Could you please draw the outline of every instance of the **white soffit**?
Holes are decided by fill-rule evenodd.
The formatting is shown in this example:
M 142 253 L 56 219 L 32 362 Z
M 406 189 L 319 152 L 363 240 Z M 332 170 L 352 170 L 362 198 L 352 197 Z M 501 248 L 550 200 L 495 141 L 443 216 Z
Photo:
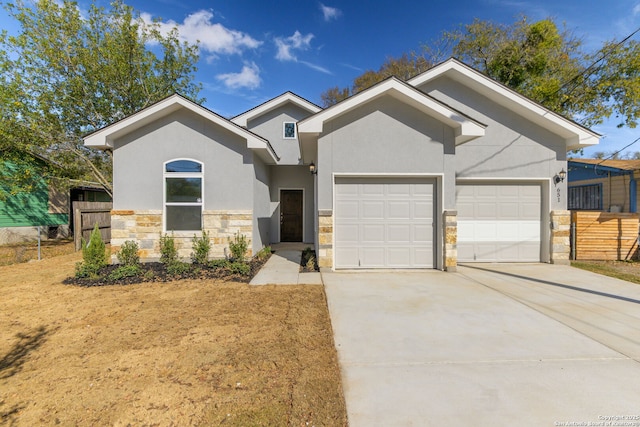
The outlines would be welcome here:
M 439 77 L 444 75 L 472 89 L 500 105 L 504 106 L 534 123 L 543 127 L 565 139 L 567 150 L 573 150 L 599 144 L 600 135 L 538 104 L 524 96 L 484 75 L 476 70 L 457 60 L 452 58 L 424 72 L 408 81 L 409 84 L 417 88 Z
M 184 108 L 197 114 L 217 125 L 247 140 L 247 147 L 251 149 L 264 150 L 269 153 L 264 158 L 272 160 L 268 163 L 273 163 L 277 162 L 277 156 L 273 151 L 267 140 L 239 126 L 178 94 L 175 94 L 115 123 L 84 137 L 84 146 L 102 149 L 113 149 L 113 142 L 117 139 L 178 110 Z
M 285 92 L 285 93 L 243 113 L 231 119 L 232 122 L 240 126 L 246 127 L 249 120 L 254 119 L 287 103 L 291 103 L 314 114 L 322 110 L 320 107 L 291 92 Z
M 384 96 L 391 96 L 446 124 L 455 130 L 456 145 L 484 135 L 485 126 L 418 90 L 402 82 L 393 76 L 339 103 L 303 120 L 298 123 L 298 134 L 319 134 L 323 131 L 324 123 L 336 118 L 353 110 L 366 103 Z

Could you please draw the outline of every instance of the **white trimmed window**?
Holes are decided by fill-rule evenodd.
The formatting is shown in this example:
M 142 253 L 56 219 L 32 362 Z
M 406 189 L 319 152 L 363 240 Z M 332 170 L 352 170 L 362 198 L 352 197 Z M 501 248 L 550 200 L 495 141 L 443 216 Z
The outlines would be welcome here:
M 203 191 L 203 166 L 200 162 L 188 159 L 176 159 L 165 163 L 164 170 L 164 219 L 165 231 L 202 231 Z
M 283 138 L 286 139 L 296 139 L 296 123 L 294 122 L 284 122 L 283 125 Z

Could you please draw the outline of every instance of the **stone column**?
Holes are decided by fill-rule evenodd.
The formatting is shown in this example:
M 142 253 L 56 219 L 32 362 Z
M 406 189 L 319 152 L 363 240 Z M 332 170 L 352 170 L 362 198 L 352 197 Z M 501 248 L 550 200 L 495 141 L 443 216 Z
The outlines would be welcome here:
M 318 256 L 318 264 L 320 268 L 333 268 L 333 221 L 332 210 L 318 210 L 318 217 L 319 226 L 318 233 L 318 247 L 319 251 Z
M 569 255 L 570 257 L 570 225 L 571 221 L 570 216 L 570 211 L 566 210 L 555 210 L 550 212 L 551 228 L 551 243 L 550 260 L 552 264 L 570 265 Z
M 457 268 L 457 210 L 446 210 L 443 214 L 444 240 L 444 269 L 448 272 L 456 272 Z

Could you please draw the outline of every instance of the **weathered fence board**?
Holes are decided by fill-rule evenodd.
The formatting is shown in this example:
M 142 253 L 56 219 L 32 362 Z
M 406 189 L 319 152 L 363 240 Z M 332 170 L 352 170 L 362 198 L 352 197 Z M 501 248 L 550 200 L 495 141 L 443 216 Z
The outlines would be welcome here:
M 111 217 L 110 213 L 112 208 L 112 202 L 73 202 L 74 218 L 74 241 L 76 250 L 80 250 L 82 238 L 88 242 L 91 232 L 97 223 L 100 230 L 102 238 L 105 243 L 110 243 L 111 233 Z
M 572 211 L 572 237 L 574 260 L 626 260 L 637 259 L 638 251 L 639 213 L 619 213 L 584 211 Z

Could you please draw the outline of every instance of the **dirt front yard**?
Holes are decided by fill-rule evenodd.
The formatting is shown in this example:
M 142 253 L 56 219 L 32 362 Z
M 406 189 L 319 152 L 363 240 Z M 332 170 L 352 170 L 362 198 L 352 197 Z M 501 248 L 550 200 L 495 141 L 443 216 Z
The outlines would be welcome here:
M 344 401 L 323 288 L 319 286 L 281 286 L 251 287 L 245 284 L 204 281 L 184 281 L 84 288 L 61 284 L 62 279 L 73 274 L 79 253 L 27 263 L 0 267 L 0 425 L 22 426 L 45 425 L 156 425 L 160 426 L 217 425 L 339 426 L 347 424 Z

